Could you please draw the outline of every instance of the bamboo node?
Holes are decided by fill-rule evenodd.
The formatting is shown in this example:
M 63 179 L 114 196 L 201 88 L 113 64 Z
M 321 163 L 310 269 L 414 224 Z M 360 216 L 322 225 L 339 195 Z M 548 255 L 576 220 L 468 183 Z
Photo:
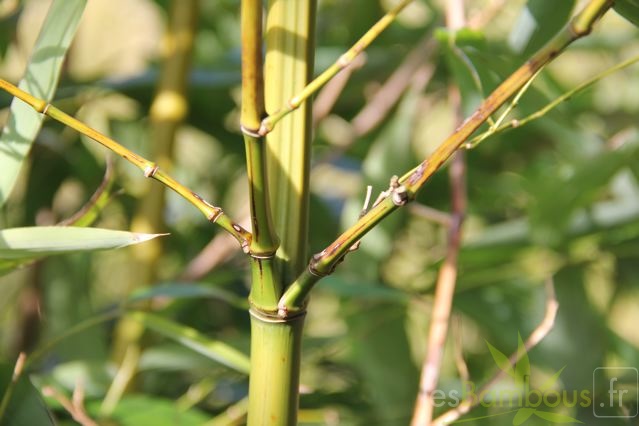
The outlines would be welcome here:
M 265 135 L 263 134 L 262 133 L 262 125 L 257 131 L 248 128 L 243 125 L 240 125 L 240 129 L 243 134 L 258 139 Z
M 144 176 L 147 178 L 152 178 L 157 172 L 159 168 L 158 164 L 152 163 L 148 165 L 147 165 L 144 170 Z

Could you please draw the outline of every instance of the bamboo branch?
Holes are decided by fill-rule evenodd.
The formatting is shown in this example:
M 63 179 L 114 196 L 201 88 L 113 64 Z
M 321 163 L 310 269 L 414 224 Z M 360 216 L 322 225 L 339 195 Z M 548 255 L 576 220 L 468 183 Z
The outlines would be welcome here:
M 518 361 L 541 341 L 553 328 L 559 306 L 555 296 L 554 285 L 551 277 L 545 282 L 546 294 L 546 300 L 544 316 L 542 320 L 529 336 L 524 343 L 524 351 L 516 350 L 509 358 L 510 365 L 514 367 Z M 479 398 L 472 398 L 464 400 L 456 407 L 439 416 L 432 422 L 432 426 L 440 426 L 447 425 L 454 422 L 467 413 L 474 407 L 480 403 Z M 500 369 L 490 380 L 477 391 L 478 396 L 494 385 L 502 378 L 505 373 Z
M 413 200 L 418 192 L 426 182 L 465 142 L 489 117 L 534 76 L 538 70 L 560 55 L 567 46 L 590 33 L 594 25 L 605 12 L 612 7 L 613 0 L 591 0 L 580 13 L 575 16 L 547 45 L 543 47 L 509 77 L 487 97 L 473 114 L 468 118 L 427 158 L 420 164 L 391 185 L 386 196 L 324 250 L 312 257 L 306 270 L 293 282 L 279 301 L 279 316 L 286 316 L 291 312 L 299 309 L 312 287 L 324 276 L 330 274 L 355 242 L 359 240 L 389 214 Z
M 464 158 L 464 152 L 460 150 L 455 153 L 449 171 L 451 187 L 452 209 L 452 220 L 448 232 L 448 243 L 446 256 L 438 274 L 428 336 L 427 352 L 422 365 L 420 383 L 411 425 L 415 426 L 429 425 L 432 419 L 434 407 L 433 394 L 437 386 L 447 337 L 457 278 L 457 261 L 461 245 L 462 227 L 467 204 L 466 175 L 466 166 Z M 465 26 L 464 0 L 451 0 L 447 2 L 446 15 L 447 27 L 454 31 Z M 449 89 L 449 97 L 454 108 L 458 123 L 462 122 L 461 94 L 459 88 L 451 85 Z
M 145 177 L 155 179 L 171 189 L 202 212 L 209 221 L 217 224 L 234 236 L 243 248 L 248 247 L 251 240 L 251 233 L 234 223 L 223 211 L 220 207 L 213 206 L 197 194 L 183 185 L 159 168 L 157 164 L 135 153 L 106 136 L 43 100 L 35 97 L 22 90 L 5 80 L 0 79 L 0 89 L 4 90 L 31 106 L 34 110 L 59 122 L 94 140 L 143 171 Z
M 278 110 L 264 119 L 261 124 L 259 131 L 259 135 L 265 135 L 272 131 L 276 123 L 288 114 L 298 108 L 302 103 L 316 92 L 325 84 L 337 74 L 346 67 L 364 50 L 394 21 L 397 16 L 412 0 L 402 0 L 393 8 L 389 11 L 376 23 L 346 52 L 332 65 L 312 81 Z

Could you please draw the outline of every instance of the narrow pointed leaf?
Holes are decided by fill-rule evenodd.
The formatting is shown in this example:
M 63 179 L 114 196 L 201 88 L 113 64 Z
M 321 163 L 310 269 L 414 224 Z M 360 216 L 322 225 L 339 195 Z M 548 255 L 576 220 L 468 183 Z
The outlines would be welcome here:
M 23 426 L 38 425 L 46 426 L 55 424 L 40 394 L 28 378 L 23 374 L 13 386 L 11 393 L 0 422 L 1 425 Z M 0 396 L 4 396 L 10 385 L 14 367 L 10 365 L 2 363 L 0 366 Z
M 542 392 L 555 388 L 557 386 L 555 386 L 558 381 L 561 374 L 566 367 L 567 366 L 564 366 L 558 371 L 544 382 L 539 389 Z
M 169 283 L 138 290 L 130 296 L 128 302 L 131 303 L 158 298 L 178 299 L 185 298 L 208 298 L 221 300 L 239 309 L 248 309 L 248 304 L 245 299 L 223 289 L 202 284 L 186 283 Z
M 583 423 L 583 422 L 563 414 L 557 413 L 548 412 L 540 411 L 535 411 L 534 414 L 539 417 L 545 420 L 555 423 Z
M 146 234 L 96 228 L 42 226 L 44 227 L 25 227 L 0 230 L 0 274 L 5 273 L 18 266 L 36 259 L 52 255 L 86 251 L 90 251 L 119 248 L 144 242 L 157 237 L 163 234 Z
M 636 26 L 639 26 L 639 0 L 616 0 L 614 6 L 614 10 L 630 22 Z
M 531 417 L 534 412 L 535 414 L 536 409 L 532 408 L 526 408 L 526 407 L 518 410 L 513 420 L 513 426 L 518 426 L 522 424 Z
M 530 363 L 526 349 L 520 333 L 518 333 L 518 360 L 515 367 L 515 373 L 517 380 L 524 382 L 527 375 L 529 378 L 531 373 L 530 368 Z
M 498 367 L 512 378 L 516 378 L 515 373 L 510 362 L 509 358 L 488 342 L 486 340 L 486 343 L 489 349 L 494 361 Z
M 247 356 L 238 350 L 224 343 L 211 339 L 190 327 L 184 326 L 157 315 L 139 311 L 135 311 L 127 314 L 132 318 L 158 333 L 176 341 L 193 350 L 235 370 L 242 373 L 248 374 L 250 370 L 250 362 Z
M 86 0 L 55 0 L 50 8 L 41 30 L 23 79 L 19 84 L 19 88 L 41 99 L 50 101 L 54 95 L 66 53 L 76 32 L 81 17 L 86 4 Z M 40 129 L 44 117 L 22 101 L 14 99 L 11 105 L 10 116 L 0 138 L 0 205 L 3 205 L 13 188 L 23 163 Z

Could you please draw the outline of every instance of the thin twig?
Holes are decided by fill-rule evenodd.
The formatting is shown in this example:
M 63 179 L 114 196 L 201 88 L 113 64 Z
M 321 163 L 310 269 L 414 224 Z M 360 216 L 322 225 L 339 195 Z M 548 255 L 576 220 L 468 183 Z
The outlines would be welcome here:
M 461 236 L 467 201 L 465 178 L 466 178 L 466 169 L 463 151 L 458 151 L 454 156 L 449 172 L 451 186 L 452 208 L 452 222 L 449 228 L 447 254 L 439 271 L 436 285 L 433 310 L 431 316 L 427 352 L 422 367 L 419 389 L 411 426 L 429 425 L 433 415 L 433 394 L 438 382 L 452 308 L 457 276 L 457 263 L 461 242 Z M 455 30 L 464 27 L 464 0 L 452 0 L 447 3 L 446 15 L 448 28 Z M 454 108 L 458 123 L 462 121 L 461 95 L 459 88 L 451 85 L 449 89 L 449 97 Z
M 74 420 L 84 426 L 99 426 L 96 422 L 89 417 L 84 408 L 82 400 L 77 398 L 82 398 L 84 393 L 82 389 L 78 394 L 76 394 L 77 386 L 73 396 L 74 400 L 73 402 L 61 392 L 51 386 L 47 386 L 42 389 L 43 394 L 54 399 L 59 402 L 66 411 L 71 415 Z
M 470 378 L 468 367 L 463 355 L 462 326 L 462 320 L 460 315 L 456 315 L 453 317 L 452 328 L 452 334 L 454 338 L 453 343 L 453 347 L 455 362 L 460 379 L 464 382 L 468 382 Z
M 361 54 L 352 61 L 342 72 L 338 74 L 321 89 L 313 103 L 312 112 L 313 128 L 328 115 L 333 108 L 348 82 L 352 74 L 366 63 L 366 54 Z
M 546 294 L 545 313 L 542 320 L 529 336 L 524 343 L 525 351 L 518 350 L 511 354 L 509 361 L 510 365 L 514 367 L 518 361 L 541 341 L 553 328 L 559 306 L 555 296 L 554 286 L 552 278 L 548 278 L 545 284 Z M 467 413 L 480 402 L 477 398 L 469 398 L 464 400 L 456 407 L 444 413 L 435 419 L 432 424 L 434 426 L 441 426 L 449 424 L 455 421 Z M 500 369 L 487 383 L 477 390 L 477 395 L 481 394 L 494 385 L 505 375 L 504 371 Z

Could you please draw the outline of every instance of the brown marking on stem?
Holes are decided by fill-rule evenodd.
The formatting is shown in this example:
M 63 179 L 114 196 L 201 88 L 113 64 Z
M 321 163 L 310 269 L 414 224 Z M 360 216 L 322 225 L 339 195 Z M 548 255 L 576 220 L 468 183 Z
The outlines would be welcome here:
M 428 160 L 423 160 L 415 170 L 410 176 L 408 180 L 409 185 L 413 185 L 417 183 L 423 176 L 426 169 L 428 165 Z

